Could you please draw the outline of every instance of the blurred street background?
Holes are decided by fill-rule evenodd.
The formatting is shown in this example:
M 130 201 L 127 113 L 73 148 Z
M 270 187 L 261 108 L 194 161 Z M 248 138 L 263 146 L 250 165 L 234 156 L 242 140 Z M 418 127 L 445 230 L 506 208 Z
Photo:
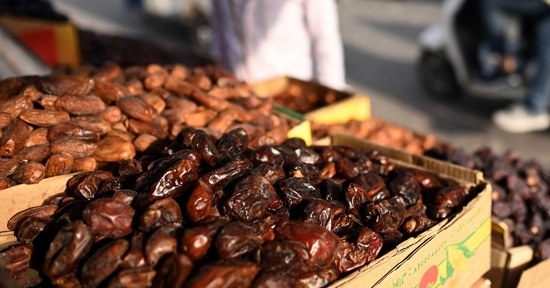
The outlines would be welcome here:
M 354 89 L 371 98 L 373 116 L 398 124 L 422 134 L 431 133 L 442 140 L 463 148 L 469 153 L 481 146 L 488 146 L 500 153 L 509 149 L 515 151 L 525 159 L 535 158 L 546 167 L 550 166 L 550 154 L 546 148 L 550 139 L 550 131 L 521 135 L 514 135 L 499 131 L 491 123 L 490 116 L 493 111 L 508 104 L 505 100 L 485 99 L 470 95 L 451 100 L 435 99 L 422 89 L 415 71 L 415 66 L 419 53 L 418 37 L 423 29 L 440 21 L 441 0 L 339 0 L 340 25 L 345 50 L 347 81 Z M 144 38 L 175 49 L 189 45 L 189 35 L 182 26 L 156 20 L 145 16 L 140 9 L 128 9 L 124 0 L 99 0 L 89 1 L 67 0 L 53 0 L 52 2 L 59 11 L 66 14 L 80 27 L 104 33 L 122 33 Z M 207 32 L 204 37 L 208 38 Z

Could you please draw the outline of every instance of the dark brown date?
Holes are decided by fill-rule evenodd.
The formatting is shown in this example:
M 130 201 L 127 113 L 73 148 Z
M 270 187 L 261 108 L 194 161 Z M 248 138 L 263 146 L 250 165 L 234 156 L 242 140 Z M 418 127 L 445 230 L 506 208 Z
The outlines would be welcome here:
M 305 199 L 311 199 L 320 198 L 320 193 L 316 187 L 305 178 L 288 178 L 278 182 L 277 185 L 281 192 L 280 195 L 285 205 L 286 206 L 291 208 L 301 203 Z
M 404 220 L 404 217 L 406 210 L 402 200 L 398 197 L 392 197 L 392 198 L 373 203 L 369 203 L 364 210 L 363 218 L 368 225 L 377 233 L 387 233 L 398 230 Z
M 144 288 L 151 287 L 156 274 L 156 271 L 149 267 L 140 267 L 136 268 L 125 269 L 118 272 L 106 286 L 106 287 L 111 288 L 122 288 L 129 287 L 140 288 Z
M 93 245 L 95 238 L 91 229 L 80 220 L 64 225 L 57 233 L 53 239 L 45 255 L 43 263 L 43 272 L 51 279 L 56 279 L 68 274 L 78 265 L 80 260 L 84 258 Z
M 230 262 L 220 262 L 210 263 L 202 266 L 196 274 L 187 282 L 186 286 L 192 288 L 196 288 L 209 287 L 214 288 L 231 287 L 249 287 L 252 283 L 260 268 L 256 264 L 249 262 L 232 261 Z
M 164 257 L 160 266 L 157 271 L 152 287 L 170 287 L 174 288 L 183 287 L 185 282 L 190 274 L 194 266 L 192 261 L 187 255 L 183 254 L 178 254 L 174 253 Z
M 29 243 L 42 231 L 43 231 L 46 226 L 50 221 L 50 219 L 46 219 L 35 217 L 30 217 L 26 216 L 28 217 L 23 218 L 16 228 L 14 234 L 18 240 L 24 242 Z
M 420 184 L 416 179 L 413 174 L 408 172 L 407 170 L 395 168 L 390 174 L 391 179 L 388 185 L 388 190 L 395 196 L 400 196 L 404 201 L 405 206 L 408 207 L 414 205 L 418 200 L 421 196 L 421 192 L 422 188 Z
M 335 258 L 340 248 L 341 242 L 339 237 L 332 232 L 318 225 L 311 223 L 305 223 L 297 221 L 281 221 L 275 229 L 276 239 L 286 241 L 295 241 L 303 244 L 310 255 L 311 264 L 317 269 L 322 269 L 327 267 Z
M 222 136 L 217 142 L 216 144 L 220 159 L 234 159 L 238 155 L 242 154 L 245 150 L 247 146 L 248 142 L 248 133 L 242 128 L 237 128 L 224 133 Z
M 270 273 L 261 271 L 257 276 L 254 281 L 251 287 L 254 288 L 290 288 L 295 287 L 295 280 L 291 277 L 274 273 Z
M 240 159 L 234 160 L 219 168 L 213 170 L 201 176 L 201 180 L 207 185 L 211 187 L 211 191 L 221 190 L 230 182 L 243 174 L 253 167 L 252 163 L 246 158 L 242 158 Z
M 405 219 L 402 225 L 402 229 L 407 235 L 411 236 L 415 236 L 430 228 L 436 224 L 437 222 L 428 218 L 424 216 L 417 215 L 413 215 Z
M 100 199 L 90 202 L 82 212 L 82 217 L 86 224 L 88 224 L 95 233 L 99 236 L 111 238 L 120 238 L 132 233 L 132 226 L 135 210 L 129 205 L 113 199 L 105 198 L 104 199 Z
M 265 242 L 260 249 L 260 265 L 261 271 L 269 272 L 294 278 L 298 278 L 312 273 L 316 269 L 312 264 L 310 259 L 311 257 L 306 246 L 300 242 L 290 241 L 280 241 L 274 240 Z
M 210 248 L 215 236 L 221 228 L 226 224 L 228 220 L 224 219 L 216 219 L 216 220 L 197 226 L 185 229 L 184 230 L 183 235 L 181 239 L 181 246 L 183 251 L 194 261 L 198 260 L 205 256 Z
M 174 223 L 182 223 L 183 218 L 179 204 L 172 198 L 165 198 L 155 202 L 146 208 L 141 216 L 139 224 L 139 229 L 146 232 L 151 231 L 165 224 Z
M 215 245 L 219 256 L 223 259 L 228 259 L 235 258 L 248 253 L 258 248 L 261 243 L 260 239 L 257 234 L 259 229 L 254 224 L 237 221 L 229 223 L 222 227 L 218 235 L 217 234 Z
M 146 242 L 144 247 L 145 257 L 148 264 L 152 266 L 155 266 L 163 255 L 171 253 L 175 253 L 177 248 L 178 243 L 177 238 L 181 226 L 177 224 L 166 224 L 156 229 L 149 237 Z
M 85 261 L 81 269 L 80 278 L 81 282 L 84 287 L 97 287 L 108 277 L 116 271 L 122 262 L 121 258 L 125 254 L 129 247 L 129 242 L 124 239 L 118 239 L 106 244 L 101 247 L 90 256 L 90 258 Z
M 104 181 L 113 177 L 112 173 L 108 171 L 95 171 L 91 172 L 83 172 L 76 175 L 70 178 L 67 183 L 67 192 L 76 198 L 81 199 L 91 199 L 95 197 L 99 190 L 100 186 Z
M 5 267 L 10 273 L 12 277 L 22 272 L 30 267 L 31 260 L 31 256 L 33 251 L 33 246 L 29 244 L 17 244 L 10 247 L 5 250 L 0 251 L 0 257 L 5 265 Z
M 179 159 L 166 170 L 156 172 L 161 175 L 155 175 L 155 171 L 151 172 L 157 177 L 147 190 L 148 191 L 142 191 L 138 188 L 136 189 L 139 194 L 136 199 L 136 204 L 141 207 L 147 206 L 160 199 L 170 197 L 174 197 L 184 191 L 191 182 L 197 179 L 201 159 L 199 154 L 191 150 L 184 150 L 181 155 L 177 156 Z
M 217 148 L 213 140 L 202 130 L 196 130 L 191 145 L 193 150 L 200 154 L 201 158 L 209 165 L 213 167 L 219 162 L 220 156 Z
M 277 195 L 273 187 L 265 177 L 256 175 L 250 175 L 237 183 L 232 193 L 224 204 L 224 213 L 232 218 L 243 221 L 251 221 L 262 218 L 269 209 L 275 210 L 282 207 L 282 201 Z
M 210 187 L 203 183 L 200 179 L 190 195 L 186 205 L 186 212 L 188 217 L 194 222 L 198 222 L 204 219 L 210 215 L 212 211 L 214 203 L 214 194 L 210 191 Z
M 284 171 L 282 166 L 273 166 L 269 164 L 265 163 L 262 163 L 254 168 L 249 172 L 254 175 L 259 175 L 264 177 L 268 180 L 271 185 L 274 185 L 279 181 L 285 178 L 286 178 L 285 171 Z M 279 209 L 276 207 L 270 207 L 270 209 Z
M 146 264 L 144 253 L 144 249 L 143 251 L 145 241 L 143 232 L 134 232 L 131 238 L 129 251 L 125 255 L 122 260 L 121 266 L 123 269 L 127 269 L 141 267 L 145 266 Z
M 366 194 L 368 202 L 375 202 L 380 200 L 389 198 L 390 196 L 389 192 L 385 189 L 386 187 L 385 182 L 384 184 L 384 179 L 375 173 L 371 172 L 367 173 L 363 173 L 351 181 L 357 184 L 366 190 Z
M 7 224 L 7 228 L 13 231 L 20 223 L 25 217 L 34 217 L 48 220 L 47 219 L 51 217 L 57 210 L 57 205 L 44 205 L 38 206 L 28 208 L 24 210 L 20 211 L 15 214 L 8 220 Z

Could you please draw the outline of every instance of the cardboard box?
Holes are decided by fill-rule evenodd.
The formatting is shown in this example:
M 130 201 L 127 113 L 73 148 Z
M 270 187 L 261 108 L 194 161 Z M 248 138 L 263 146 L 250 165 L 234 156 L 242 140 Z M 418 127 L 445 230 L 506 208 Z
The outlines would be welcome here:
M 46 198 L 62 192 L 65 190 L 67 181 L 76 174 L 69 174 L 59 176 L 47 178 L 36 184 L 21 184 L 0 191 L 0 244 L 15 240 L 13 232 L 8 230 L 7 225 L 8 220 L 16 213 L 28 208 L 41 205 Z
M 418 236 L 408 239 L 375 261 L 344 278 L 333 283 L 328 287 L 343 287 L 347 288 L 362 287 L 429 287 L 486 287 L 486 282 L 479 280 L 490 267 L 490 233 L 491 229 L 490 206 L 491 187 L 486 185 L 482 192 L 454 216 L 441 222 Z M 394 162 L 400 165 L 413 166 L 438 173 L 443 177 L 453 178 L 466 185 L 484 184 L 481 172 L 469 170 L 462 167 L 388 148 L 347 136 L 335 135 L 332 140 L 334 144 L 344 144 L 366 149 L 377 149 L 392 158 Z M 63 191 L 67 180 L 73 176 L 68 175 L 46 179 L 36 185 L 21 185 L 1 191 L 6 193 L 0 193 L 0 203 L 6 203 L 0 210 L 1 227 L 6 227 L 5 223 L 15 212 L 41 204 L 43 199 Z M 0 244 L 6 242 L 6 238 L 0 238 Z M 6 210 L 11 205 L 15 206 Z
M 78 67 L 81 63 L 80 50 L 77 30 L 71 21 L 62 22 L 20 17 L 4 16 L 0 16 L 0 24 L 9 31 L 43 61 L 47 65 L 52 68 L 59 66 L 66 66 L 74 68 Z
M 485 189 L 452 218 L 443 221 L 417 237 L 408 239 L 393 250 L 348 276 L 333 283 L 330 287 L 392 287 L 396 288 L 405 287 L 471 287 L 490 269 L 491 237 L 491 186 L 486 184 Z M 450 177 L 470 186 L 484 183 L 481 172 L 467 169 L 459 166 L 409 153 L 352 137 L 343 135 L 333 135 L 331 140 L 334 145 L 350 145 L 354 147 L 368 149 L 376 149 L 393 159 L 397 163 L 403 165 L 412 165 L 419 168 L 439 173 L 442 177 Z
M 314 82 L 305 81 L 290 77 L 283 76 L 256 83 L 250 85 L 251 89 L 258 95 L 262 97 L 275 97 L 283 93 L 306 94 L 312 93 L 322 96 L 331 94 L 331 99 L 324 99 L 320 97 L 321 102 L 316 104 L 317 108 L 307 111 L 302 111 L 306 119 L 312 122 L 327 124 L 340 123 L 344 123 L 354 119 L 360 121 L 366 121 L 371 115 L 371 110 L 370 101 L 367 96 L 347 91 L 338 91 L 324 86 Z
M 290 119 L 293 125 L 287 134 L 287 138 L 299 138 L 303 139 L 307 146 L 312 145 L 311 122 L 302 115 L 284 107 L 274 104 L 273 108 L 274 112 L 288 119 Z
M 508 227 L 503 223 L 493 218 L 492 238 L 491 269 L 487 275 L 495 288 L 509 288 L 516 287 L 520 288 L 543 287 L 550 287 L 550 275 L 548 272 L 550 268 L 550 260 L 543 261 L 533 266 L 533 259 L 534 251 L 530 246 L 526 245 L 513 247 L 512 241 Z

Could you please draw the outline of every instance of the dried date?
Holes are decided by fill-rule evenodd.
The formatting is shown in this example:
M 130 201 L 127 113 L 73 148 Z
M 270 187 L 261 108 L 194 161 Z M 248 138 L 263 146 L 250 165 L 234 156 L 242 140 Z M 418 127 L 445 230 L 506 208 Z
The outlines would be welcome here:
M 64 225 L 57 233 L 53 239 L 45 255 L 43 263 L 43 271 L 52 280 L 59 278 L 70 273 L 78 264 L 81 259 L 84 258 L 92 246 L 95 238 L 91 229 L 80 220 Z
M 262 176 L 254 175 L 250 175 L 237 183 L 232 193 L 225 202 L 223 207 L 225 214 L 235 219 L 243 221 L 252 221 L 256 219 L 261 219 L 269 211 L 267 209 L 276 210 L 282 207 L 282 201 L 277 195 L 275 190 L 268 180 Z
M 132 233 L 132 226 L 135 210 L 127 204 L 113 199 L 105 198 L 90 202 L 82 212 L 82 217 L 85 223 L 99 236 L 111 238 L 120 238 Z
M 124 239 L 120 239 L 113 241 L 106 244 L 101 247 L 91 255 L 89 259 L 86 260 L 82 266 L 80 276 L 81 283 L 85 287 L 98 287 L 106 279 L 118 269 L 122 262 L 121 258 L 125 254 L 129 247 L 129 242 Z
M 189 279 L 186 285 L 191 288 L 210 287 L 249 287 L 252 283 L 259 270 L 258 266 L 252 262 L 234 261 L 228 262 L 216 262 L 207 264 L 201 267 L 195 275 Z
M 145 209 L 141 215 L 139 223 L 139 229 L 146 232 L 151 231 L 165 224 L 174 223 L 181 223 L 183 219 L 182 213 L 179 204 L 172 198 L 165 198 L 157 201 L 152 204 Z

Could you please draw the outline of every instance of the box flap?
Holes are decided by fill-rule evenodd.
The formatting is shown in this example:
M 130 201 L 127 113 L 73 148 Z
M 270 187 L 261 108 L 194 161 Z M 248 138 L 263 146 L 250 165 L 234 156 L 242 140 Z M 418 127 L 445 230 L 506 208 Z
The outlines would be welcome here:
M 0 232 L 9 231 L 7 227 L 7 221 L 16 213 L 28 208 L 41 205 L 45 199 L 51 196 L 65 191 L 67 181 L 76 174 L 66 174 L 68 175 L 63 175 L 44 179 L 36 184 L 21 184 L 0 191 Z
M 507 264 L 507 270 L 505 276 L 503 288 L 507 288 L 518 287 L 517 284 L 522 276 L 525 270 L 530 267 L 532 263 L 533 253 L 533 249 L 526 245 L 522 245 L 524 246 L 520 246 L 507 249 L 509 255 L 509 260 Z M 525 286 L 525 288 L 529 287 L 533 286 Z M 537 274 L 539 272 L 533 271 Z M 548 287 L 548 285 L 545 286 Z
M 528 269 L 523 272 L 517 287 L 520 288 L 533 288 L 537 287 L 544 288 L 549 287 L 550 279 L 550 260 L 546 260 Z
M 367 96 L 359 95 L 355 95 L 347 99 L 340 100 L 335 103 L 315 110 L 305 114 L 306 118 L 313 122 L 323 124 L 328 124 L 345 123 L 352 120 L 365 121 L 369 119 L 371 112 L 370 101 Z
M 509 254 L 506 250 L 499 246 L 492 245 L 491 250 L 491 270 L 484 275 L 491 281 L 493 287 L 502 287 L 504 282 L 506 270 L 505 268 L 508 263 L 509 259 Z
M 289 78 L 285 76 L 281 76 L 271 79 L 255 83 L 249 84 L 249 86 L 254 93 L 261 97 L 272 97 L 276 95 L 284 92 L 287 88 L 289 84 Z
M 509 247 L 507 248 L 513 247 L 513 239 L 509 230 L 509 226 L 504 223 L 493 217 L 492 224 L 492 242 L 503 247 Z

